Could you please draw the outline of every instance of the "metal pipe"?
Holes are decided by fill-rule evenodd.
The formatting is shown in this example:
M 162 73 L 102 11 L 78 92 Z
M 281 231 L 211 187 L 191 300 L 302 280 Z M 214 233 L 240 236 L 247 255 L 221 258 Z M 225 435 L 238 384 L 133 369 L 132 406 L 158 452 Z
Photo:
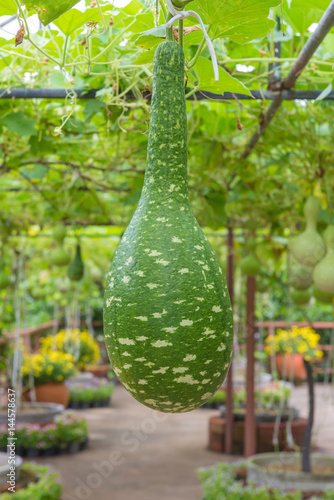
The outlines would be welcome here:
M 329 6 L 322 17 L 316 29 L 307 41 L 282 85 L 282 90 L 289 90 L 293 87 L 301 73 L 311 58 L 314 53 L 326 36 L 334 24 L 334 0 L 332 0 Z M 250 154 L 270 123 L 283 101 L 282 92 L 277 96 L 269 107 L 260 125 L 255 132 L 241 157 L 245 160 Z
M 196 100 L 200 101 L 208 99 L 216 101 L 219 100 L 223 101 L 236 99 L 241 100 L 276 100 L 278 96 L 283 100 L 315 100 L 321 94 L 322 90 L 284 90 L 281 92 L 274 92 L 266 90 L 262 91 L 252 90 L 252 96 L 242 94 L 227 92 L 223 94 L 217 94 L 206 91 L 201 91 L 192 96 L 190 96 L 188 100 L 192 101 Z M 37 88 L 33 89 L 23 88 L 13 88 L 11 89 L 0 89 L 0 99 L 30 99 L 34 98 L 41 99 L 64 99 L 74 94 L 66 89 L 43 89 Z M 98 89 L 92 89 L 87 92 L 78 89 L 74 89 L 74 93 L 78 99 L 95 99 Z M 334 100 L 334 90 L 328 94 L 324 100 Z M 135 99 L 134 94 L 130 93 L 126 96 L 128 100 Z M 143 97 L 150 101 L 151 96 L 147 94 L 143 93 Z

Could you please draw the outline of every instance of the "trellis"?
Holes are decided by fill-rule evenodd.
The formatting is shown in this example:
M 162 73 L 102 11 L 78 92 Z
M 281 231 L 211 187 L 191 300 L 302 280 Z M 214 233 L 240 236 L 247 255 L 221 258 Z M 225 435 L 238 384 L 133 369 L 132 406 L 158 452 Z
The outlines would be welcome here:
M 280 78 L 280 60 L 278 56 L 275 62 L 275 79 L 270 78 L 268 91 L 252 91 L 253 98 L 259 100 L 268 100 L 272 101 L 258 127 L 251 138 L 242 155 L 243 160 L 248 158 L 274 117 L 276 113 L 284 101 L 299 100 L 315 100 L 322 96 L 323 92 L 319 90 L 301 91 L 303 90 L 292 90 L 298 78 L 309 61 L 334 24 L 334 0 L 332 0 L 320 21 L 297 58 L 292 68 L 283 82 Z M 255 294 L 256 286 L 254 277 L 248 277 L 247 282 L 247 330 L 246 341 L 247 363 L 246 386 L 247 397 L 246 404 L 245 437 L 245 456 L 253 455 L 255 451 L 255 419 L 254 386 L 255 362 L 254 356 L 256 327 L 255 318 Z M 79 90 L 69 91 L 65 89 L 26 89 L 14 88 L 12 89 L 0 89 L 0 98 L 5 99 L 64 99 L 71 96 L 81 99 L 94 99 L 98 89 L 93 89 L 87 92 Z M 233 407 L 233 397 L 232 364 L 227 379 L 227 404 L 225 437 L 225 453 L 232 453 Z M 219 101 L 230 99 L 243 100 L 252 100 L 252 97 L 228 92 L 220 95 L 205 91 L 198 91 L 188 99 L 200 101 L 204 99 Z M 228 238 L 228 260 L 227 277 L 231 300 L 233 305 L 233 230 L 229 227 Z M 323 100 L 334 101 L 334 90 L 325 96 Z M 275 50 L 280 56 L 280 47 L 278 42 Z M 130 93 L 125 97 L 129 100 L 135 98 Z M 148 94 L 143 93 L 143 98 L 151 98 Z M 275 87 L 275 91 L 269 90 Z

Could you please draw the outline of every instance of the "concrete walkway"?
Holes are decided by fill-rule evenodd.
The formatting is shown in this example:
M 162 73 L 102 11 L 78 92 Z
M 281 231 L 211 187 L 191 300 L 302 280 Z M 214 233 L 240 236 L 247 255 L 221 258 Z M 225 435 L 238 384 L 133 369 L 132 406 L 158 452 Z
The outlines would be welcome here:
M 60 471 L 64 485 L 63 500 L 199 500 L 201 496 L 201 487 L 196 475 L 196 469 L 202 466 L 208 466 L 220 461 L 235 461 L 237 457 L 229 457 L 211 452 L 207 450 L 208 434 L 208 421 L 210 417 L 218 414 L 216 410 L 197 410 L 187 414 L 173 415 L 165 415 L 146 408 L 134 400 L 122 387 L 118 385 L 113 396 L 113 406 L 109 408 L 93 409 L 79 412 L 87 419 L 90 432 L 90 444 L 87 450 L 75 455 L 67 455 L 39 460 L 51 464 Z M 317 398 L 317 411 L 315 429 L 315 439 L 317 446 L 327 453 L 334 455 L 334 403 L 333 389 L 318 386 L 316 390 Z M 293 391 L 291 404 L 301 410 L 302 416 L 306 414 L 307 390 L 304 386 Z

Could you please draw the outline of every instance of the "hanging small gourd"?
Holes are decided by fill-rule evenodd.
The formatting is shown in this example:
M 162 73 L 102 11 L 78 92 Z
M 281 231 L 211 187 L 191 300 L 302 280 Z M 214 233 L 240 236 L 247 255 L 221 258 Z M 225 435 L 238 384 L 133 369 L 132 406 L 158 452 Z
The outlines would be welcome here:
M 240 263 L 240 268 L 242 273 L 248 276 L 256 276 L 260 272 L 261 268 L 260 264 L 256 257 L 255 253 L 256 245 L 256 241 L 254 237 L 251 237 L 247 242 L 248 256 L 242 259 Z
M 187 124 L 184 79 L 184 52 L 177 43 L 168 41 L 160 44 L 155 55 L 153 78 L 153 91 L 145 181 L 139 205 L 117 249 L 107 279 L 104 310 L 104 330 L 107 349 L 113 369 L 127 390 L 139 401 L 150 408 L 169 413 L 190 411 L 204 404 L 222 384 L 230 365 L 233 341 L 233 315 L 226 282 L 217 257 L 194 217 L 189 198 L 187 178 Z
M 318 199 L 313 196 L 309 197 L 304 206 L 304 213 L 306 220 L 306 230 L 291 241 L 291 249 L 293 256 L 301 265 L 311 267 L 313 268 L 324 256 L 326 252 L 325 244 L 322 238 L 317 231 L 317 222 L 321 208 Z
M 300 305 L 304 305 L 308 304 L 310 300 L 312 295 L 310 290 L 300 290 L 292 289 L 291 292 L 291 298 L 295 304 Z
M 258 275 L 256 279 L 256 291 L 260 293 L 265 293 L 269 290 L 270 284 L 268 277 L 260 275 Z
M 291 277 L 291 283 L 295 289 L 300 290 L 304 290 L 309 288 L 313 282 L 313 268 L 301 265 L 299 263 L 295 263 L 292 268 Z
M 59 226 L 54 229 L 53 236 L 55 241 L 57 245 L 57 247 L 51 254 L 50 260 L 53 265 L 61 267 L 61 266 L 65 266 L 69 264 L 71 258 L 69 253 L 63 248 L 64 240 L 66 236 L 66 228 L 63 226 Z
M 334 226 L 330 225 L 324 233 L 324 239 L 326 244 L 327 252 L 326 256 L 317 265 L 314 270 L 313 275 L 314 282 L 317 288 L 322 291 L 330 294 L 334 294 Z
M 10 277 L 5 271 L 1 270 L 0 271 L 0 290 L 3 290 L 9 287 L 10 283 L 11 283 L 10 278 Z
M 331 293 L 324 292 L 315 286 L 313 288 L 313 295 L 318 302 L 326 304 L 333 304 L 334 302 L 334 294 L 329 294 Z
M 67 272 L 68 276 L 71 281 L 79 281 L 83 278 L 84 272 L 84 265 L 82 260 L 81 251 L 81 247 L 79 243 L 78 243 L 76 247 L 76 253 L 74 258 L 69 267 Z

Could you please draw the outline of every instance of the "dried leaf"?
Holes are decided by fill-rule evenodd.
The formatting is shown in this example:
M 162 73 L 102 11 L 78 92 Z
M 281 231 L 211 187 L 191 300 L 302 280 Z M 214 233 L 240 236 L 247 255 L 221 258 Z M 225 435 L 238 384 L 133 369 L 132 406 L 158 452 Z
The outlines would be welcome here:
M 192 32 L 200 30 L 200 28 L 196 26 L 192 26 L 188 27 L 185 27 L 183 30 L 184 37 L 185 36 L 191 34 Z M 177 42 L 179 38 L 178 33 L 178 28 L 176 27 L 174 28 L 173 29 L 174 38 Z
M 16 34 L 15 39 L 15 47 L 21 44 L 22 44 L 25 32 L 25 30 L 23 22 L 22 21 L 21 27 Z
M 92 0 L 90 6 L 90 8 L 92 8 L 96 7 L 97 3 L 96 0 Z
M 240 121 L 239 117 L 237 116 L 236 120 L 237 128 L 239 131 L 243 130 L 243 126 Z

